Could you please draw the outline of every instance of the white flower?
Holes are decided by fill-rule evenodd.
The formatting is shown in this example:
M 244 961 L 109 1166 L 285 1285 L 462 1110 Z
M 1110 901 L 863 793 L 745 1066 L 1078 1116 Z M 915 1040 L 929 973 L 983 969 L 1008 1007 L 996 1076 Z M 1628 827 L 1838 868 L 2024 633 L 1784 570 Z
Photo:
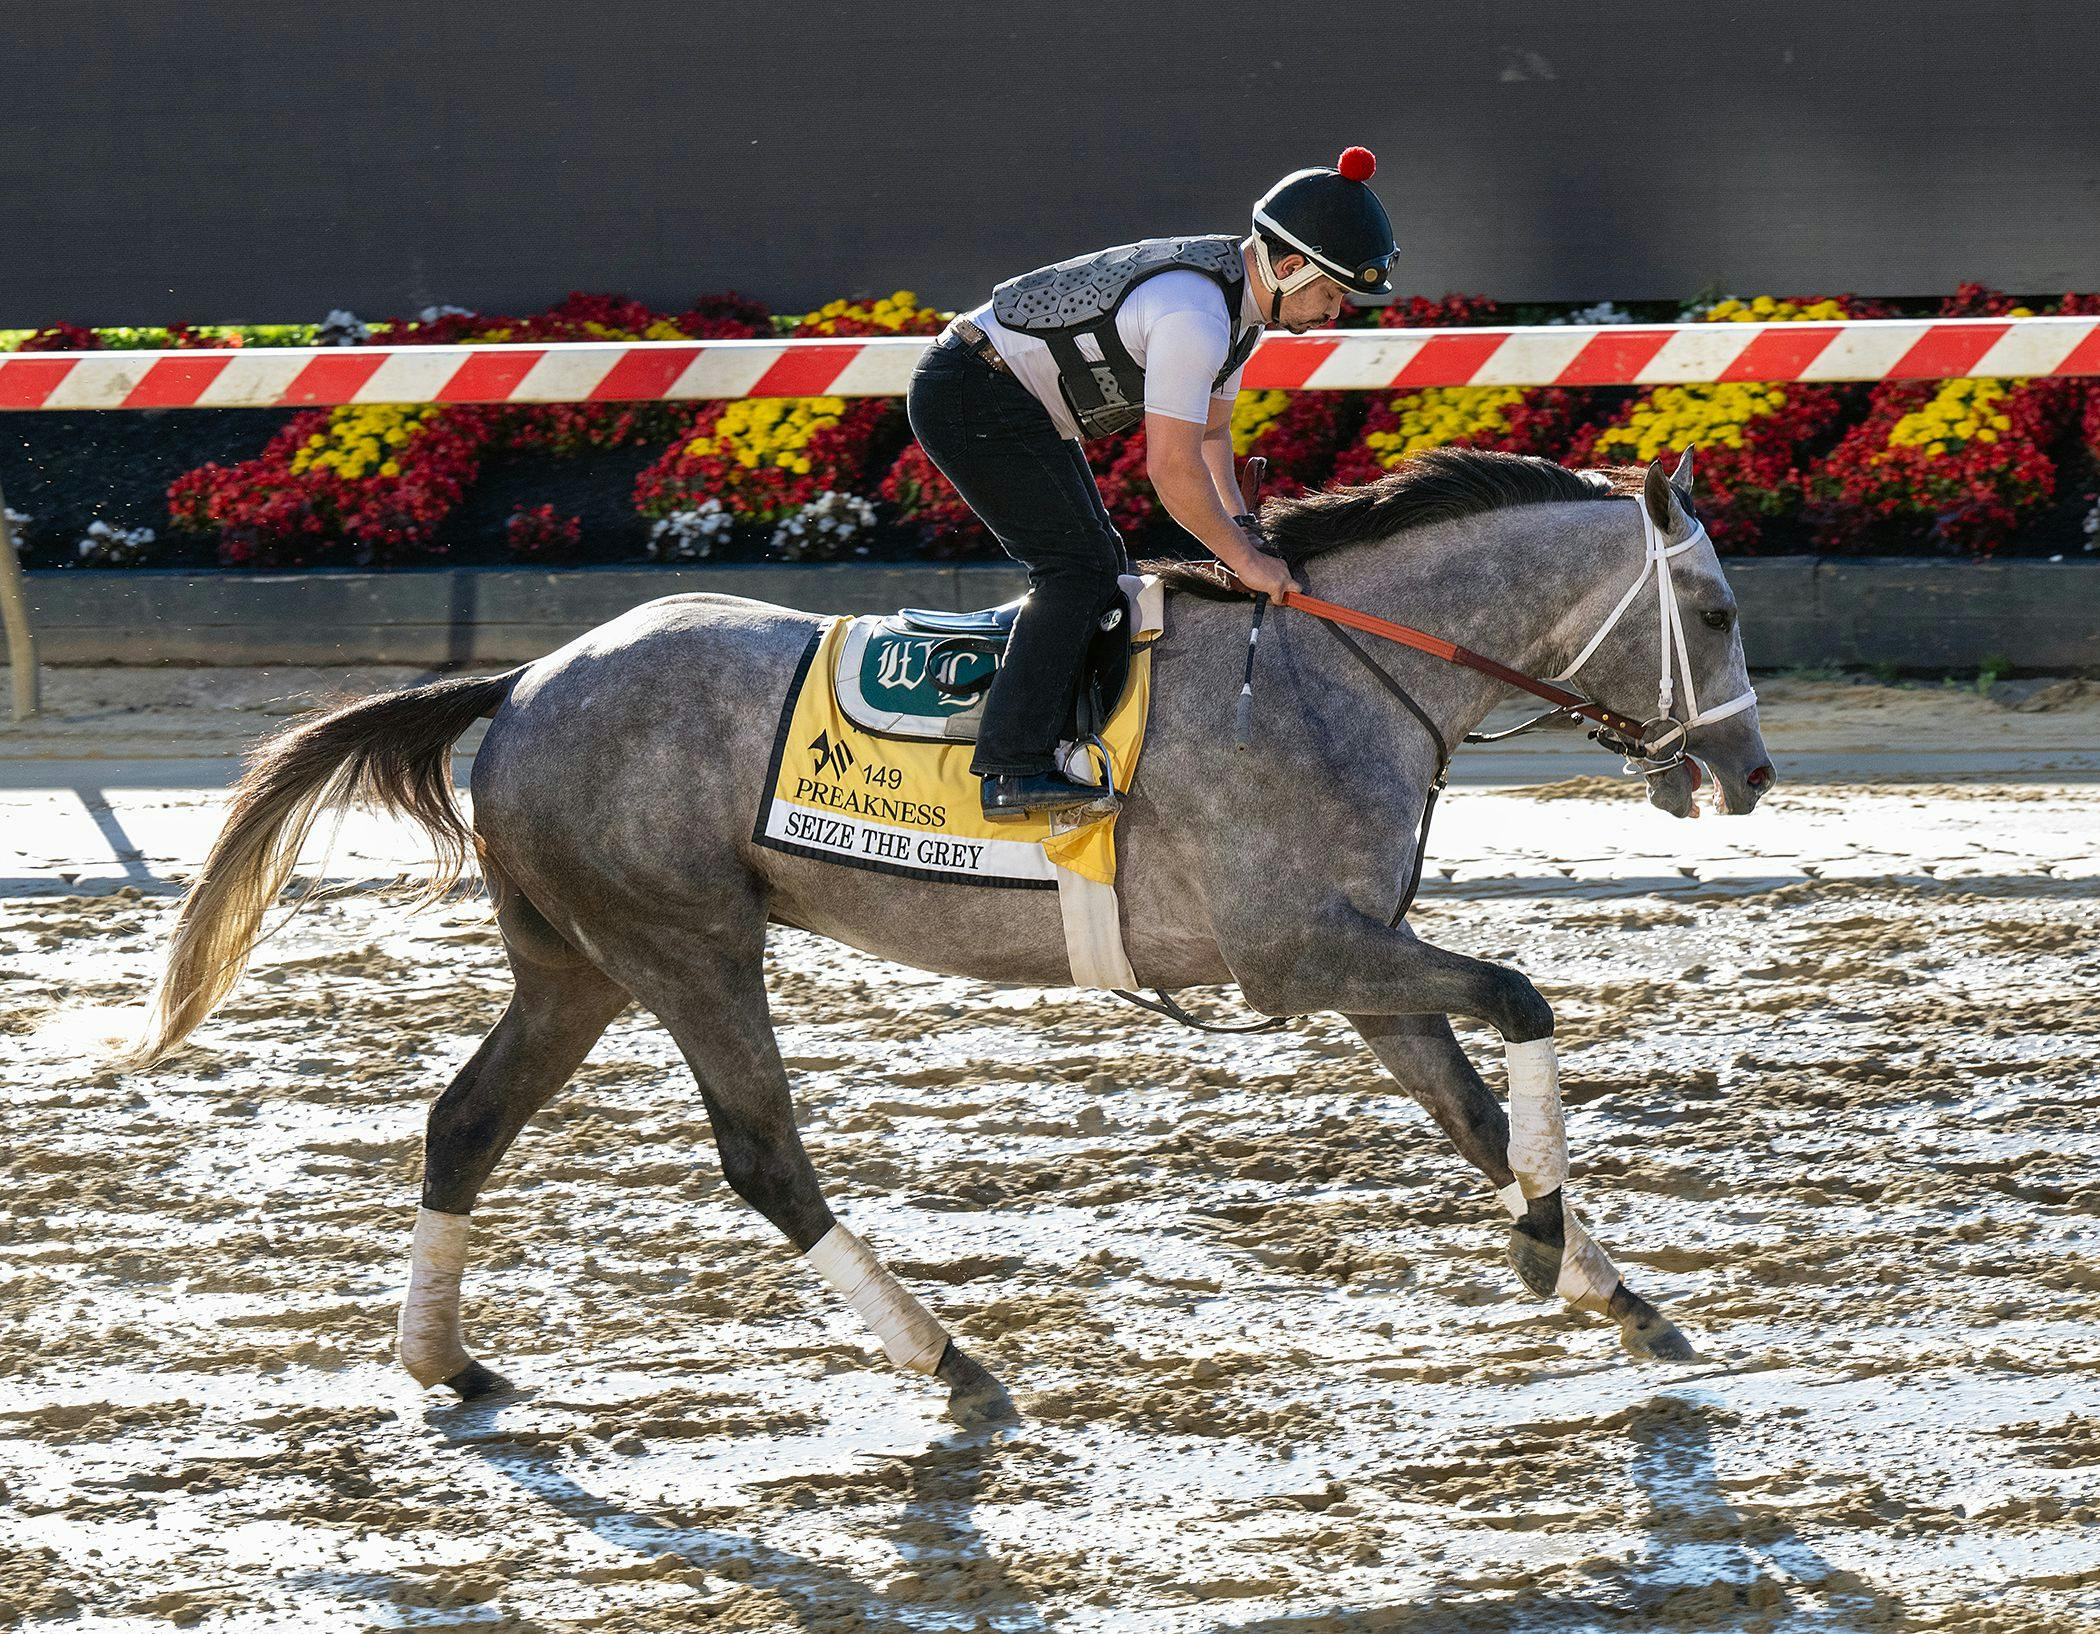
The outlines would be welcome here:
M 654 560 L 698 560 L 710 556 L 716 544 L 730 534 L 734 521 L 718 498 L 709 497 L 696 508 L 674 512 L 660 519 L 652 526 L 646 554 Z
M 418 321 L 424 323 L 433 323 L 444 317 L 451 316 L 475 316 L 473 309 L 447 304 L 438 304 L 424 307 L 417 315 Z M 331 313 L 331 319 L 338 315 Z
M 146 558 L 156 538 L 156 531 L 149 527 L 129 529 L 115 528 L 106 522 L 97 520 L 90 524 L 85 535 L 76 542 L 76 553 L 82 566 L 117 567 L 134 565 Z
M 326 346 L 363 345 L 369 338 L 369 329 L 353 313 L 345 309 L 331 309 L 319 327 L 316 337 L 316 344 Z
M 781 560 L 791 561 L 836 559 L 848 553 L 866 555 L 867 546 L 852 541 L 874 529 L 877 519 L 873 506 L 860 496 L 828 491 L 779 523 L 770 539 L 770 551 Z
M 11 540 L 18 554 L 23 547 L 23 535 L 32 520 L 31 516 L 9 507 L 4 507 L 4 513 Z
M 1572 325 L 1589 326 L 1627 324 L 1636 321 L 1633 315 L 1607 300 L 1565 315 L 1548 319 L 1549 325 Z
M 2083 520 L 2082 529 L 2086 536 L 2085 551 L 2091 552 L 2100 549 L 2100 496 L 2096 496 L 2095 503 Z

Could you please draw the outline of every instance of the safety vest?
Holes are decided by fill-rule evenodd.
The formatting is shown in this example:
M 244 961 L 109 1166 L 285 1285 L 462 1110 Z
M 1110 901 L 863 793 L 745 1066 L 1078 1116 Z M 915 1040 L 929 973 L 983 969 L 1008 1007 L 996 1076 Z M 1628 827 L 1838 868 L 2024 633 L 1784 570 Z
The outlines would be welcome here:
M 1099 437 L 1127 429 L 1143 419 L 1144 372 L 1117 334 L 1116 315 L 1131 291 L 1148 278 L 1177 268 L 1197 271 L 1217 282 L 1224 294 L 1232 332 L 1227 359 L 1211 386 L 1214 394 L 1251 353 L 1262 334 L 1261 325 L 1241 323 L 1245 273 L 1238 238 L 1226 234 L 1195 237 L 1147 239 L 1054 264 L 1003 282 L 993 291 L 992 310 L 1000 325 L 1043 339 L 1057 368 L 1060 390 L 1083 438 Z M 1093 335 L 1101 356 L 1097 363 L 1080 351 L 1079 339 Z

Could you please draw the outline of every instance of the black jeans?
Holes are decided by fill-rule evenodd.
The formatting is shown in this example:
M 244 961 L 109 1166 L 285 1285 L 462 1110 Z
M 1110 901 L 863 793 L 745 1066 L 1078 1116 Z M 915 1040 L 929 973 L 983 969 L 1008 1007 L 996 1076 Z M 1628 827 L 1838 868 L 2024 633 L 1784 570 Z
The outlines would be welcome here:
M 920 446 L 1012 557 L 1027 567 L 1031 590 L 1017 618 L 1004 661 L 987 697 L 971 770 L 980 775 L 1041 772 L 1053 767 L 1055 747 L 1074 701 L 1088 645 L 1099 616 L 1118 599 L 1117 575 L 1129 570 L 1127 553 L 1106 511 L 1079 442 L 1060 436 L 1047 411 L 1019 381 L 959 346 L 935 346 L 923 354 L 906 395 L 909 421 Z

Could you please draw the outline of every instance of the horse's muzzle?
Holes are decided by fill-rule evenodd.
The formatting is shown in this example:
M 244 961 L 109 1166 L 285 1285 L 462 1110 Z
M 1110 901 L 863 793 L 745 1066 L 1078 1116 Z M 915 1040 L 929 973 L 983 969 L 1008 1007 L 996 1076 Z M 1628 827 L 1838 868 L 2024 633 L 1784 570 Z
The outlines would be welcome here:
M 1723 773 L 1697 757 L 1689 757 L 1647 778 L 1649 803 L 1675 817 L 1697 816 L 1699 803 L 1706 800 L 1717 814 L 1748 815 L 1776 782 L 1776 773 L 1768 762 L 1761 762 L 1740 776 Z

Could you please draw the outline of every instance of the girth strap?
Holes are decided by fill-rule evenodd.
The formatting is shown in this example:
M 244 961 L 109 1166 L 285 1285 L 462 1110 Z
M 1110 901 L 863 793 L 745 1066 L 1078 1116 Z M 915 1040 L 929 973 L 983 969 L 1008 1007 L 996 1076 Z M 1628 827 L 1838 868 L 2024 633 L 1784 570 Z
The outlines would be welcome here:
M 1272 1032 L 1288 1027 L 1294 1017 L 1268 1017 L 1257 1023 L 1231 1025 L 1207 1023 L 1194 1016 L 1179 1004 L 1169 991 L 1154 988 L 1154 1000 L 1148 1000 L 1128 990 L 1109 989 L 1114 996 L 1138 1007 L 1204 1032 L 1218 1034 L 1250 1034 Z

